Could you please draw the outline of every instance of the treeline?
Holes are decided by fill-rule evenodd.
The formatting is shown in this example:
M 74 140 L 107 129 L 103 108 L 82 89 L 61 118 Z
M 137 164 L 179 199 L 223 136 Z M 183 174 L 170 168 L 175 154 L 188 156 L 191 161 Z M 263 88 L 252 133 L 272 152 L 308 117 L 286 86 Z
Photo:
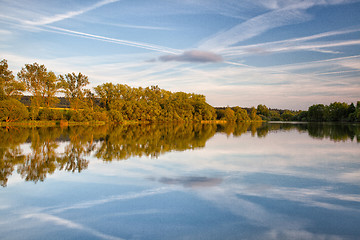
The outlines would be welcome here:
M 0 121 L 7 122 L 34 120 L 63 120 L 79 122 L 102 121 L 106 122 L 141 121 L 153 122 L 164 121 L 195 121 L 195 122 L 216 120 L 239 121 L 262 120 L 256 114 L 256 108 L 248 115 L 246 111 L 240 108 L 232 109 L 228 108 L 221 112 L 217 111 L 207 103 L 204 95 L 199 94 L 167 91 L 156 86 L 135 88 L 124 84 L 107 83 L 94 87 L 92 91 L 86 88 L 89 83 L 88 77 L 80 73 L 71 73 L 56 76 L 53 71 L 48 71 L 46 67 L 37 63 L 27 64 L 17 74 L 17 79 L 8 68 L 7 60 L 3 59 L 0 63 Z M 70 105 L 70 109 L 59 109 L 55 108 L 60 102 L 59 94 L 63 94 Z M 20 102 L 24 92 L 31 93 L 30 102 L 27 106 Z
M 307 111 L 295 111 L 287 110 L 269 109 L 264 105 L 257 105 L 257 112 L 262 119 L 266 121 L 292 121 L 315 122 L 360 122 L 360 101 L 357 101 L 356 105 L 353 103 L 350 104 L 338 102 L 334 102 L 328 105 L 319 104 L 315 104 L 309 107 Z
M 220 120 L 231 122 L 281 121 L 304 121 L 321 122 L 325 121 L 340 122 L 360 122 L 360 101 L 356 105 L 352 104 L 334 102 L 328 106 L 320 104 L 309 107 L 308 111 L 299 111 L 268 109 L 265 105 L 249 108 L 233 107 L 215 108 L 208 104 L 204 95 L 191 93 L 178 92 L 174 93 L 154 86 L 144 88 L 140 87 L 136 88 L 123 84 L 104 83 L 91 89 L 86 88 L 89 84 L 88 77 L 80 73 L 71 73 L 56 76 L 54 72 L 48 71 L 46 67 L 37 63 L 27 64 L 17 73 L 17 79 L 8 68 L 7 60 L 3 59 L 0 63 L 0 122 L 11 122 L 33 120 L 62 120 L 78 122 L 90 122 L 94 121 L 111 122 L 137 121 L 156 122 L 180 121 L 193 122 Z M 30 103 L 26 106 L 20 101 L 25 92 L 30 93 Z M 58 97 L 59 93 L 63 95 L 66 100 Z M 62 108 L 56 108 L 61 101 Z M 63 108 L 64 104 L 70 108 Z

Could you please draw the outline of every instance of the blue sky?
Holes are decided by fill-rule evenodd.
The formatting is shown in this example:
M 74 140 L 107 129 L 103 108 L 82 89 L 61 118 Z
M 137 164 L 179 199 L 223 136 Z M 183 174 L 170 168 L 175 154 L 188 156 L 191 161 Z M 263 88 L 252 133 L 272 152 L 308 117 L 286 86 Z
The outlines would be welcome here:
M 133 87 L 157 85 L 161 88 L 172 91 L 196 92 L 204 95 L 212 106 L 238 106 L 249 107 L 264 104 L 272 108 L 305 109 L 316 103 L 328 104 L 335 101 L 354 102 L 360 100 L 360 0 L 159 0 L 53 0 L 49 1 L 31 0 L 0 0 L 0 58 L 7 59 L 11 70 L 16 73 L 27 63 L 39 62 L 57 74 L 65 74 L 71 72 L 81 72 L 90 77 L 90 88 L 106 82 L 126 84 Z

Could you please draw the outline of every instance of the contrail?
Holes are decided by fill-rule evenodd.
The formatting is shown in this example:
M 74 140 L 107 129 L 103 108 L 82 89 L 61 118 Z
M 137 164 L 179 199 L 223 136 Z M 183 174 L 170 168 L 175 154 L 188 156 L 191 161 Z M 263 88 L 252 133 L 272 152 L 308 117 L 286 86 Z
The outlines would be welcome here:
M 137 42 L 112 38 L 82 32 L 51 26 L 44 26 L 45 30 L 54 32 L 64 34 L 91 39 L 107 42 L 123 45 L 140 48 L 159 52 L 174 54 L 178 54 L 182 52 L 181 50 L 174 49 L 161 46 L 144 43 Z

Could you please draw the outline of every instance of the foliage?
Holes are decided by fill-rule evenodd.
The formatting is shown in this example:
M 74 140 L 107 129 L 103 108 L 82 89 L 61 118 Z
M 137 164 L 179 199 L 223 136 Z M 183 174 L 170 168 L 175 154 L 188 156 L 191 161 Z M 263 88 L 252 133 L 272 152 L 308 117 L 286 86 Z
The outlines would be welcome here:
M 89 83 L 88 77 L 84 75 L 81 73 L 76 74 L 73 72 L 74 73 L 69 73 L 64 76 L 62 75 L 59 76 L 60 80 L 60 84 L 62 91 L 68 99 L 70 102 L 72 108 L 76 110 L 80 108 L 81 107 L 87 91 L 85 91 L 84 87 L 88 85 Z
M 117 122 L 121 122 L 124 120 L 147 121 L 194 121 L 211 120 L 215 119 L 215 111 L 213 107 L 206 103 L 205 96 L 197 94 L 190 94 L 182 92 L 178 92 L 174 93 L 161 89 L 157 86 L 153 86 L 145 88 L 133 88 L 127 85 L 119 84 L 105 83 L 94 88 L 96 94 L 100 97 L 102 106 L 107 110 L 110 120 Z
M 250 120 L 250 118 L 246 110 L 239 107 L 234 107 L 233 109 L 235 113 L 235 117 L 237 122 L 246 122 Z
M 265 105 L 259 104 L 257 107 L 257 113 L 267 119 L 269 116 L 270 118 L 270 111 Z
M 8 67 L 7 60 L 4 59 L 0 61 L 0 100 L 3 100 L 8 98 L 11 97 L 19 98 L 22 94 L 23 91 L 25 91 L 25 85 L 15 79 L 14 74 L 13 76 L 12 71 L 8 70 Z
M 55 96 L 58 90 L 59 84 L 58 78 L 56 76 L 53 71 L 48 71 L 46 67 L 35 62 L 36 63 L 30 64 L 26 64 L 22 69 L 17 75 L 18 77 L 26 87 L 26 90 L 33 94 L 32 102 L 32 106 L 37 108 L 43 105 L 47 107 L 51 107 L 58 101 Z
M 316 104 L 309 107 L 308 111 L 301 111 L 270 109 L 263 104 L 250 108 L 231 107 L 223 108 L 215 108 L 208 104 L 204 95 L 192 93 L 176 92 L 167 91 L 156 86 L 146 87 L 132 87 L 122 84 L 105 83 L 94 88 L 95 93 L 85 88 L 89 83 L 89 78 L 81 73 L 70 73 L 57 77 L 52 71 L 48 71 L 45 66 L 37 63 L 26 64 L 17 75 L 19 82 L 8 68 L 7 60 L 3 59 L 0 63 L 0 101 L 21 96 L 22 92 L 26 90 L 32 94 L 29 110 L 31 120 L 69 120 L 78 122 L 101 121 L 123 122 L 128 121 L 159 122 L 179 121 L 184 122 L 196 122 L 216 120 L 224 120 L 230 122 L 245 122 L 249 121 L 256 122 L 264 120 L 281 121 L 304 121 L 321 122 L 325 121 L 344 122 L 360 122 L 360 102 L 350 104 L 337 102 L 331 103 L 330 105 Z M 51 108 L 60 101 L 56 95 L 61 89 L 73 110 L 63 111 L 55 110 Z M 70 106 L 67 104 L 63 101 L 63 106 Z
M 235 112 L 229 107 L 227 107 L 224 112 L 224 119 L 229 122 L 234 122 L 236 121 Z
M 22 103 L 15 99 L 7 99 L 9 100 L 4 100 L 0 101 L 0 121 L 11 122 L 17 121 L 21 121 L 27 119 L 29 114 L 26 108 Z

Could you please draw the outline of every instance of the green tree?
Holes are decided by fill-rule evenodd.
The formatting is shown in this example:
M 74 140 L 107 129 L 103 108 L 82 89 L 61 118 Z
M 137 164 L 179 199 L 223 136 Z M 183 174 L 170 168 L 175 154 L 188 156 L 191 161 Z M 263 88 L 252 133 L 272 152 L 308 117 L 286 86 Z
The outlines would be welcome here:
M 58 79 L 52 71 L 48 71 L 44 65 L 40 65 L 36 62 L 32 64 L 26 64 L 18 74 L 18 78 L 24 83 L 28 91 L 32 94 L 31 107 L 31 116 L 34 121 L 39 113 L 39 108 L 44 102 L 46 107 L 49 107 L 55 104 L 57 100 L 55 96 L 58 90 Z
M 348 110 L 349 106 L 347 103 L 333 102 L 335 103 L 331 103 L 328 108 L 329 112 L 329 121 L 344 121 L 348 116 Z
M 270 119 L 273 121 L 280 121 L 281 119 L 279 111 L 275 110 L 270 110 Z
M 94 89 L 96 94 L 100 97 L 101 102 L 106 109 L 106 110 L 110 110 L 110 106 L 113 102 L 115 100 L 120 97 L 120 91 L 119 87 L 111 83 L 104 83 L 104 84 L 96 86 Z
M 89 82 L 88 77 L 84 75 L 81 73 L 76 74 L 73 72 L 74 73 L 69 73 L 64 76 L 60 74 L 61 87 L 66 97 L 69 101 L 71 106 L 74 110 L 76 110 L 83 106 L 83 104 L 86 92 L 84 88 L 89 84 Z
M 15 99 L 6 99 L 8 100 L 4 100 L 0 101 L 0 121 L 10 122 L 19 121 L 25 120 L 28 119 L 28 112 L 24 104 Z
M 265 117 L 269 117 L 270 115 L 270 110 L 264 105 L 261 104 L 257 106 L 257 113 L 264 116 Z
M 14 97 L 19 98 L 26 89 L 25 85 L 21 82 L 15 80 L 15 77 L 12 72 L 8 68 L 7 60 L 4 59 L 0 61 L 0 100 L 6 99 L 10 97 Z
M 288 110 L 286 110 L 281 114 L 281 118 L 285 121 L 289 121 L 293 119 L 291 118 L 293 118 L 295 114 L 292 112 Z
M 238 107 L 234 107 L 233 109 L 235 113 L 235 117 L 237 122 L 245 122 L 250 120 L 249 116 L 246 110 L 241 108 L 237 106 Z
M 326 120 L 326 107 L 322 104 L 317 104 L 309 107 L 308 112 L 308 120 L 310 121 L 317 122 L 321 122 Z
M 235 112 L 229 107 L 228 106 L 225 110 L 224 115 L 225 120 L 229 122 L 234 122 L 236 121 Z
M 58 93 L 60 86 L 60 82 L 59 80 L 53 72 L 48 72 L 47 76 L 44 80 L 43 85 L 43 97 L 45 105 L 47 108 L 55 106 L 55 104 L 59 102 L 59 100 L 56 96 L 57 92 Z

